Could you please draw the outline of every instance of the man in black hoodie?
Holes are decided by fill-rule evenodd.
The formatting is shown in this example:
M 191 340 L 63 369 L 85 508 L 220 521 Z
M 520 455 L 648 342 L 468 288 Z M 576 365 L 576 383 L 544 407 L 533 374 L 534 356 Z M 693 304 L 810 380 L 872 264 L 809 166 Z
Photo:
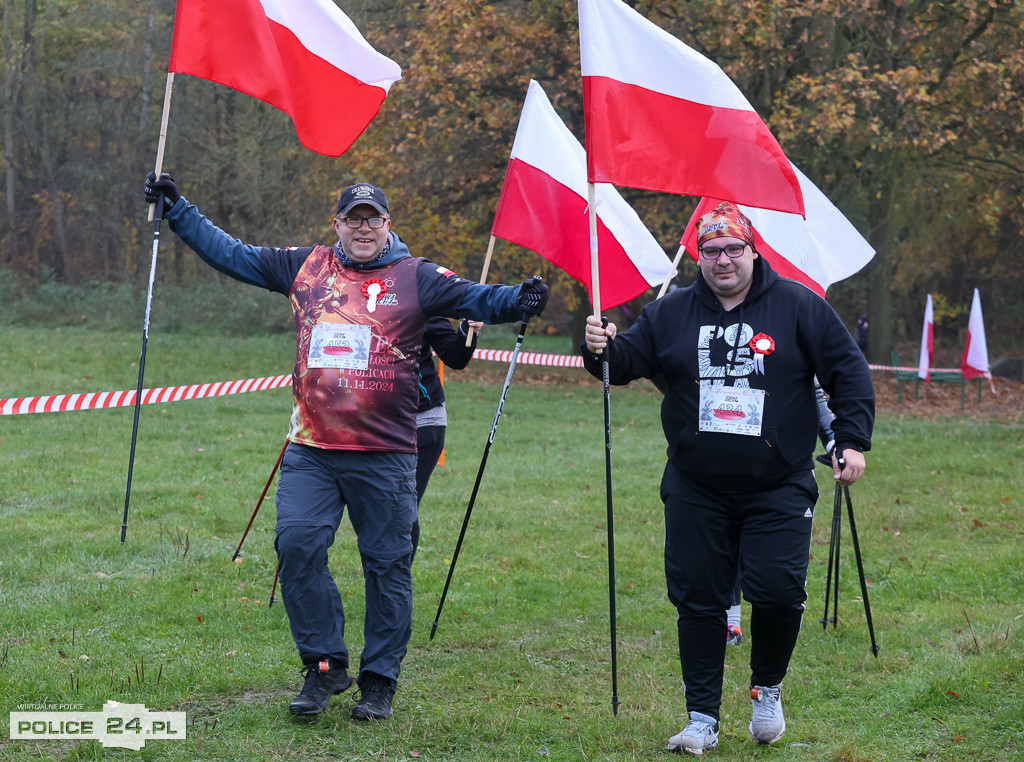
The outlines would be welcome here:
M 834 477 L 840 485 L 852 485 L 863 473 L 874 420 L 874 393 L 866 360 L 831 306 L 801 284 L 779 277 L 756 251 L 750 222 L 735 205 L 723 202 L 698 221 L 699 268 L 695 282 L 645 306 L 636 324 L 616 339 L 616 327 L 588 316 L 583 354 L 586 370 L 601 378 L 602 352 L 607 355 L 610 382 L 619 385 L 660 374 L 666 388 L 661 414 L 668 458 L 661 486 L 666 522 L 665 564 L 669 598 L 678 610 L 678 631 L 688 717 L 687 727 L 668 741 L 670 750 L 698 754 L 717 745 L 723 674 L 725 617 L 742 554 L 742 587 L 751 607 L 751 737 L 760 743 L 776 742 L 785 732 L 780 690 L 799 631 L 806 598 L 805 589 L 814 505 L 818 495 L 812 460 L 818 426 L 814 377 L 829 395 L 836 445 L 833 457 Z

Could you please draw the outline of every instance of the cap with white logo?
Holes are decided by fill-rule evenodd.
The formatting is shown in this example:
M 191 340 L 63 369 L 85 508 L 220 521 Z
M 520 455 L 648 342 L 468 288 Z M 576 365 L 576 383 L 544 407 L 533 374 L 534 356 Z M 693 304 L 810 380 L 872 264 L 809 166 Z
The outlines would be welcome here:
M 390 213 L 388 200 L 382 189 L 374 185 L 366 183 L 359 183 L 346 187 L 342 192 L 336 207 L 336 214 L 346 214 L 353 208 L 361 204 L 366 204 L 372 206 L 379 212 L 386 215 Z

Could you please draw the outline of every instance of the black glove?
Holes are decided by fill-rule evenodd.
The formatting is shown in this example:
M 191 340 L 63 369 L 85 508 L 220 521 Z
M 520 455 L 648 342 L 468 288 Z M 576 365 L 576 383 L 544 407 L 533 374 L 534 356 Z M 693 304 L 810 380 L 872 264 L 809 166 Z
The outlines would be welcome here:
M 833 438 L 826 447 L 826 452 L 816 455 L 816 460 L 826 466 L 832 469 L 832 454 L 835 449 L 835 442 Z
M 536 317 L 541 315 L 548 301 L 550 290 L 538 275 L 523 281 L 517 300 L 518 307 L 529 317 Z
M 181 196 L 172 177 L 166 173 L 161 174 L 159 180 L 156 179 L 155 172 L 153 170 L 148 174 L 145 186 L 145 194 L 146 202 L 150 204 L 157 204 L 161 192 L 163 193 L 164 205 L 163 213 L 167 212 Z

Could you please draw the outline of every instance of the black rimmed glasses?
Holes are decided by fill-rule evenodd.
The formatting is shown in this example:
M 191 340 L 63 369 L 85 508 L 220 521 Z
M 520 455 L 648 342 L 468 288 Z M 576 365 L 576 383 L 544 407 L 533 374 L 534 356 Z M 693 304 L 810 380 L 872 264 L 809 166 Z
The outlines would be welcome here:
M 350 216 L 346 217 L 339 217 L 338 219 L 342 220 L 349 229 L 360 229 L 365 221 L 370 229 L 382 229 L 385 224 L 386 218 L 381 216 L 369 217 L 363 217 Z
M 723 252 L 731 259 L 739 258 L 744 252 L 748 244 L 731 244 L 724 247 L 718 247 L 708 246 L 700 248 L 701 257 L 706 260 L 713 261 L 718 259 Z

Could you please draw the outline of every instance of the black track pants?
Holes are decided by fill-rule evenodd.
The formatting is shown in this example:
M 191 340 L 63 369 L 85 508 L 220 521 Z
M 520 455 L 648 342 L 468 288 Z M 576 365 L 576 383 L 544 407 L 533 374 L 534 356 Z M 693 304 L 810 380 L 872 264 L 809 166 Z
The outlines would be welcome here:
M 818 492 L 812 471 L 797 475 L 770 489 L 751 494 L 717 491 L 698 486 L 669 464 L 661 481 L 666 521 L 665 567 L 669 599 L 677 608 L 681 666 L 684 678 L 687 711 L 697 711 L 718 718 L 721 702 L 727 609 L 731 604 L 740 555 L 743 559 L 740 574 L 744 596 L 751 605 L 751 685 L 774 685 L 783 681 L 798 635 L 806 597 L 805 587 L 814 506 Z
M 418 546 L 420 531 L 418 516 L 418 508 L 429 483 L 430 478 L 444 448 L 446 426 L 421 426 L 417 429 L 418 445 L 416 473 L 417 513 L 412 529 L 413 554 Z

